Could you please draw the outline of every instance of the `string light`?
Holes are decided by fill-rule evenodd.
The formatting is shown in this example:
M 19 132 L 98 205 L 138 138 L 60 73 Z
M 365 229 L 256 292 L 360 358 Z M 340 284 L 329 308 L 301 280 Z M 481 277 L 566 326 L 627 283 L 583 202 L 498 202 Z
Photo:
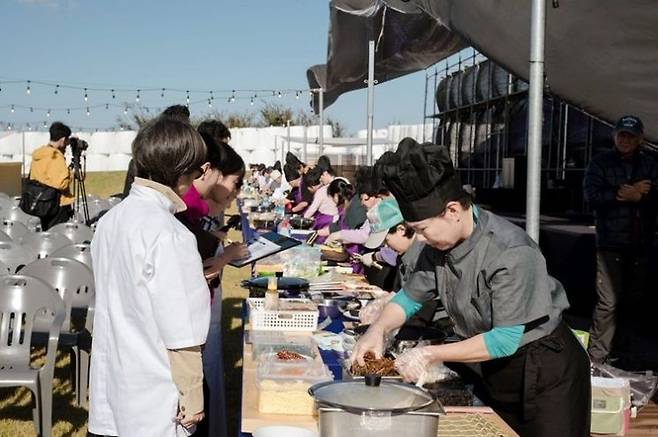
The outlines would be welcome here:
M 230 103 L 236 102 L 235 101 L 236 99 L 235 94 L 235 90 L 232 90 L 232 94 L 230 98 Z
M 161 98 L 165 98 L 164 97 L 165 88 L 162 88 L 161 93 Z
M 67 108 L 66 110 L 67 114 L 70 114 L 70 109 Z
M 208 107 L 211 108 L 212 108 L 212 102 L 209 98 L 208 103 Z
M 299 91 L 296 91 L 295 94 L 295 99 L 297 99 L 298 101 L 299 97 Z
M 54 94 L 57 95 L 59 90 L 59 84 L 57 84 L 55 88 Z
M 51 116 L 51 111 L 52 110 L 48 109 L 46 116 L 49 117 Z
M 127 115 L 128 111 L 127 107 L 125 107 L 124 110 L 124 115 Z
M 138 104 L 140 100 L 140 89 L 138 89 L 137 92 L 136 99 L 135 99 Z
M 29 96 L 31 93 L 31 85 L 30 87 L 31 81 L 29 80 L 28 79 L 27 84 L 26 92 Z
M 88 106 L 86 109 L 86 114 L 89 118 L 90 115 L 90 111 Z
M 14 114 L 15 110 L 14 105 L 11 105 L 11 110 L 10 108 L 12 114 L 13 112 Z
M 9 123 L 7 124 L 7 128 L 10 132 L 12 129 L 11 123 Z
M 112 99 L 115 99 L 116 98 L 115 91 L 114 89 L 111 89 L 112 97 Z
M 210 97 L 211 102 L 213 99 L 214 101 L 214 95 L 212 90 L 209 91 Z
M 189 107 L 190 101 L 190 94 L 189 96 L 190 91 L 188 90 L 186 90 L 186 102 Z
M 84 101 L 87 102 L 88 100 L 88 95 L 87 88 L 84 88 Z
M 250 100 L 250 105 L 252 105 L 253 107 L 254 103 L 254 98 L 253 96 Z
M 282 94 L 280 90 L 278 93 L 278 98 L 282 98 Z
M 46 128 L 47 127 L 47 123 L 45 120 L 43 123 L 43 127 Z

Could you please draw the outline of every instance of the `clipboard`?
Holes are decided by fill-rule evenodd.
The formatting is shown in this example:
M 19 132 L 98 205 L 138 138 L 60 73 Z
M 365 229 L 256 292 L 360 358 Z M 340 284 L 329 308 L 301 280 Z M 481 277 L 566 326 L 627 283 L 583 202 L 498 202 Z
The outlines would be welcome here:
M 269 232 L 261 235 L 256 235 L 249 241 L 248 246 L 250 256 L 246 258 L 241 259 L 230 262 L 229 265 L 239 268 L 243 267 L 264 258 L 299 245 L 301 244 L 301 242 L 292 238 L 273 232 Z

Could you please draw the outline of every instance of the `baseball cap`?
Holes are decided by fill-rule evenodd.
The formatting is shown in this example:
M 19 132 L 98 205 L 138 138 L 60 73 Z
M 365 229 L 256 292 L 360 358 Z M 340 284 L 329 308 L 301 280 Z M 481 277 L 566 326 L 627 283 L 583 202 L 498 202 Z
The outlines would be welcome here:
M 620 118 L 617 122 L 615 126 L 614 133 L 627 132 L 633 135 L 640 136 L 644 135 L 644 127 L 642 122 L 637 116 L 627 115 Z
M 367 213 L 367 217 L 370 225 L 370 234 L 365 244 L 365 248 L 374 249 L 380 246 L 384 243 L 386 236 L 391 228 L 404 222 L 398 203 L 395 198 L 386 198 L 378 203 L 375 207 L 371 208 Z

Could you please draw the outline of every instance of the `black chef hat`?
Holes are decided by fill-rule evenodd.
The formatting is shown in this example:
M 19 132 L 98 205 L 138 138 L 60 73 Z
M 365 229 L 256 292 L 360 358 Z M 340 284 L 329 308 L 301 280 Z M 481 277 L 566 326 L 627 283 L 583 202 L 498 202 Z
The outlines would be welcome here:
M 405 138 L 399 144 L 396 152 L 386 152 L 375 164 L 376 174 L 383 179 L 384 183 L 397 200 L 402 214 L 405 220 L 415 222 L 436 216 L 443 212 L 447 202 L 460 199 L 464 194 L 459 177 L 452 164 L 447 147 L 429 143 L 419 144 L 411 138 Z

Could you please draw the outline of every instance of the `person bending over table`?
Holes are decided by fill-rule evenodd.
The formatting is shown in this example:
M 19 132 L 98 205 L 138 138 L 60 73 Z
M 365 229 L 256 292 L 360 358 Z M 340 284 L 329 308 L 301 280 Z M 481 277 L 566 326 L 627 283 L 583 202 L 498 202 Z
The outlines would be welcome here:
M 437 293 L 427 281 L 427 272 L 434 273 L 436 287 L 456 332 L 463 340 L 455 343 L 436 346 L 417 347 L 402 354 L 396 359 L 396 367 L 406 381 L 425 379 L 431 364 L 444 362 L 480 363 L 482 382 L 490 405 L 520 436 L 588 436 L 590 428 L 590 368 L 587 353 L 562 319 L 562 312 L 569 306 L 563 286 L 547 273 L 545 260 L 536 244 L 521 228 L 472 204 L 470 197 L 463 190 L 445 147 L 431 144 L 418 144 L 408 137 L 402 141 L 395 153 L 389 152 L 381 157 L 376 165 L 386 184 L 398 201 L 404 220 L 427 240 L 427 245 L 420 255 L 415 269 L 403 287 L 386 306 L 381 315 L 354 347 L 352 358 L 362 365 L 366 351 L 382 356 L 384 334 L 400 326 L 420 308 L 423 303 L 435 298 Z

